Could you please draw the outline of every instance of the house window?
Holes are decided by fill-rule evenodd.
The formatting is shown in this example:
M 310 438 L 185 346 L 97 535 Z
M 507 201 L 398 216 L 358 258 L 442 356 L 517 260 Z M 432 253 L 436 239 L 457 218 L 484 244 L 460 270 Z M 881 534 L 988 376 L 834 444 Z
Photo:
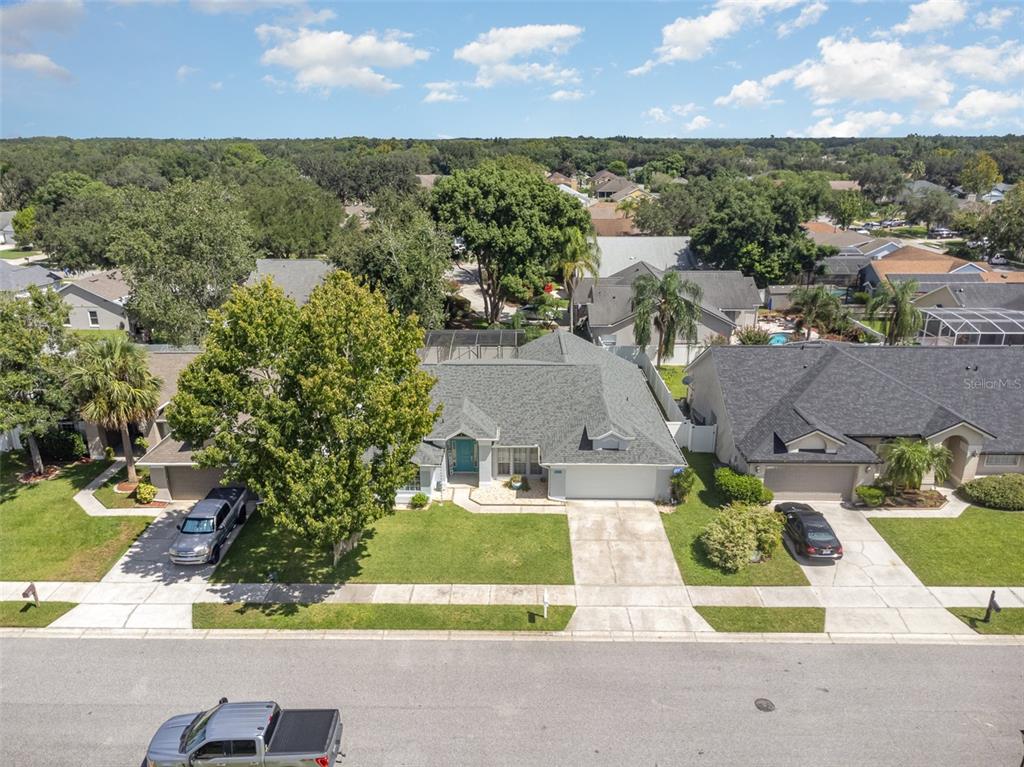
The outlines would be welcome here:
M 994 454 L 987 454 L 985 457 L 985 465 L 990 466 L 1009 467 L 1016 466 L 1018 462 L 1018 458 L 1016 455 Z
M 511 448 L 496 448 L 497 472 L 498 476 L 507 476 L 511 474 Z
M 89 323 L 90 327 L 99 327 L 99 323 L 98 312 L 95 310 L 89 310 L 88 315 Z
M 517 447 L 513 448 L 495 448 L 497 469 L 497 476 L 508 476 L 512 474 L 529 475 L 537 475 L 541 473 L 539 462 L 539 452 L 538 448 Z

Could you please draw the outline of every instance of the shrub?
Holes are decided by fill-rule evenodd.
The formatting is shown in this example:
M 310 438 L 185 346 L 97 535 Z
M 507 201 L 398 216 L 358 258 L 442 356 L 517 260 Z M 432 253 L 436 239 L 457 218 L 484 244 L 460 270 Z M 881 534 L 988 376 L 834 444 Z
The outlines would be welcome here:
M 758 506 L 734 507 L 730 513 L 739 513 L 746 517 L 753 534 L 756 548 L 761 554 L 764 559 L 771 559 L 781 545 L 784 522 L 783 516 L 769 508 Z
M 884 489 L 873 485 L 860 485 L 855 488 L 854 493 L 863 504 L 870 507 L 876 507 L 883 504 L 886 497 L 886 493 Z
M 40 451 L 44 457 L 56 462 L 64 463 L 77 460 L 86 454 L 86 448 L 83 438 L 78 432 L 65 429 L 58 429 L 49 432 L 42 436 L 38 441 Z
M 1014 473 L 980 477 L 962 485 L 961 490 L 968 500 L 979 505 L 995 509 L 1015 511 L 1024 511 L 1024 474 Z
M 426 507 L 429 503 L 429 499 L 427 495 L 421 492 L 418 492 L 413 495 L 409 502 L 410 507 L 414 509 L 421 509 Z
M 700 540 L 709 561 L 723 571 L 731 573 L 738 572 L 748 563 L 756 546 L 755 533 L 744 514 L 734 514 L 729 508 L 719 514 L 707 527 L 700 536 Z
M 115 456 L 115 452 L 113 447 L 108 445 L 104 449 L 104 453 L 106 460 L 110 461 L 114 460 Z
M 133 445 L 140 453 L 144 453 L 148 450 L 149 446 L 148 441 L 144 437 L 140 436 L 134 440 Z
M 145 483 L 140 483 L 135 490 L 135 497 L 137 502 L 143 504 L 148 504 L 155 500 L 157 492 L 157 488 L 151 484 Z
M 763 505 L 769 504 L 773 499 L 773 493 L 763 485 L 763 481 L 752 475 L 740 474 L 727 467 L 716 469 L 714 474 L 716 485 L 719 491 L 728 503 L 741 503 Z
M 686 501 L 694 486 L 696 479 L 696 472 L 692 467 L 688 467 L 683 470 L 673 474 L 670 481 L 671 494 L 674 502 L 678 504 Z
M 870 294 L 865 291 L 858 291 L 853 293 L 851 299 L 854 304 L 863 305 L 867 304 L 870 299 Z
M 735 333 L 736 338 L 741 345 L 766 345 L 770 344 L 772 334 L 768 331 L 762 328 L 755 326 L 749 326 L 738 329 Z

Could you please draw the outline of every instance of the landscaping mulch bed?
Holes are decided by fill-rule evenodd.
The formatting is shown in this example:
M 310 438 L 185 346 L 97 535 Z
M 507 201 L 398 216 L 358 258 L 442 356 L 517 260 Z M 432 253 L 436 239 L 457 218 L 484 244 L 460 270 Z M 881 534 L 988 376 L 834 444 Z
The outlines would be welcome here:
M 118 482 L 114 488 L 115 492 L 126 494 L 131 494 L 137 489 L 139 482 Z
M 22 473 L 18 475 L 18 481 L 22 484 L 32 484 L 51 479 L 57 476 L 60 472 L 60 466 L 46 466 L 43 474 L 39 474 L 32 471 Z

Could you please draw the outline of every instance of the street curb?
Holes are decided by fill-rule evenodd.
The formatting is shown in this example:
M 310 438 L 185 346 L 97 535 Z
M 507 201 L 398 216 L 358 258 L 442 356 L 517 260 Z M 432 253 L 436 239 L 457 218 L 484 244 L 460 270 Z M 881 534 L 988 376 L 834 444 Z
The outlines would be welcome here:
M 339 630 L 185 629 L 96 629 L 0 628 L 0 638 L 159 639 L 191 639 L 223 640 L 242 639 L 305 640 L 461 641 L 614 642 L 710 643 L 733 644 L 813 644 L 824 645 L 869 644 L 912 645 L 927 644 L 974 646 L 1024 646 L 1024 635 L 896 634 L 817 633 L 801 634 L 769 633 L 586 631 L 539 632 L 460 631 Z

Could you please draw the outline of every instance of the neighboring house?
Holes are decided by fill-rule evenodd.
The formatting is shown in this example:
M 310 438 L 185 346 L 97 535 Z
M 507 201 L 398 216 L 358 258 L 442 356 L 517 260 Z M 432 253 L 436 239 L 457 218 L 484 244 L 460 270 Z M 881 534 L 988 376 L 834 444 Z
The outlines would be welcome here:
M 615 179 L 621 179 L 623 178 L 605 169 L 599 171 L 589 178 L 589 184 L 595 189 L 608 182 Z
M 33 264 L 22 266 L 12 265 L 4 260 L 0 260 L 0 292 L 13 294 L 16 298 L 28 295 L 29 286 L 34 286 L 44 289 L 58 286 L 61 278 L 59 274 L 40 266 Z
M 547 182 L 557 186 L 564 185 L 575 191 L 578 186 L 576 179 L 565 175 L 557 171 L 553 171 L 547 175 L 546 180 Z
M 980 282 L 943 285 L 932 290 L 916 299 L 914 303 L 919 307 L 978 309 L 993 308 L 1024 311 L 1024 283 L 998 284 Z
M 870 236 L 865 235 L 849 229 L 842 229 L 829 223 L 818 221 L 808 221 L 801 225 L 813 242 L 818 245 L 834 247 L 841 250 L 858 246 L 870 240 Z
M 640 194 L 646 194 L 641 187 L 628 179 L 620 177 L 615 177 L 604 182 L 599 186 L 595 187 L 594 196 L 599 200 L 611 200 L 615 202 L 619 202 L 623 199 Z
M 0 214 L 0 245 L 12 245 L 16 244 L 15 234 L 13 224 L 13 218 L 17 211 L 2 211 Z
M 717 335 L 729 338 L 737 328 L 756 324 L 757 308 L 762 304 L 762 298 L 752 279 L 737 271 L 701 270 L 686 270 L 681 276 L 701 287 L 702 293 L 696 340 L 692 344 L 676 338 L 672 359 L 680 364 L 687 362 L 708 342 Z M 635 312 L 633 302 L 633 285 L 637 278 L 645 275 L 660 279 L 666 271 L 641 261 L 615 274 L 597 279 L 583 278 L 575 293 L 576 311 L 584 334 L 596 344 L 606 348 L 634 345 Z M 651 345 L 646 351 L 653 360 L 658 336 L 652 320 Z
M 983 474 L 1024 471 L 1024 347 L 879 347 L 817 342 L 770 347 L 720 346 L 710 347 L 688 366 L 690 414 L 696 422 L 717 425 L 716 456 L 737 470 L 759 476 L 779 499 L 849 499 L 857 485 L 873 483 L 884 468 L 877 449 L 882 441 L 897 437 L 919 438 L 948 447 L 953 455 L 951 484 L 960 484 Z
M 871 260 L 861 271 L 861 284 L 873 288 L 881 284 L 883 280 L 904 280 L 909 276 L 930 275 L 982 275 L 981 280 L 988 281 L 986 274 L 992 273 L 986 265 L 911 246 L 904 246 L 888 254 L 883 258 Z M 1023 281 L 1024 273 L 1019 273 Z
M 930 346 L 1024 346 L 1024 311 L 998 308 L 984 308 L 978 309 L 925 307 L 921 309 L 923 324 L 918 336 L 918 344 Z
M 596 201 L 583 193 L 578 191 L 573 187 L 563 184 L 559 184 L 557 188 L 564 193 L 569 195 L 580 201 L 584 207 L 591 207 Z
M 618 204 L 613 202 L 592 202 L 588 207 L 592 225 L 598 237 L 620 237 L 640 234 L 632 218 L 628 216 L 618 208 Z
M 275 284 L 284 291 L 285 295 L 301 306 L 308 302 L 310 294 L 334 268 L 330 263 L 320 259 L 257 259 L 255 270 L 246 281 L 246 285 L 253 285 L 269 276 Z
M 419 477 L 398 494 L 404 501 L 420 490 L 436 498 L 451 483 L 487 485 L 520 473 L 543 486 L 550 498 L 653 499 L 668 497 L 671 471 L 686 464 L 639 367 L 565 332 L 554 332 L 521 347 L 515 359 L 463 360 L 423 366 L 437 381 L 432 393 L 435 405 L 442 405 L 442 415 L 412 459 L 419 468 Z M 188 500 L 198 498 L 220 481 L 219 472 L 193 468 L 191 447 L 168 436 L 151 450 L 139 464 L 149 468 L 161 499 Z
M 117 270 L 93 273 L 67 282 L 59 288 L 62 299 L 70 307 L 68 327 L 78 330 L 123 330 L 135 336 L 136 330 L 126 312 L 125 304 L 130 297 L 130 289 L 121 272 Z
M 861 187 L 858 181 L 854 180 L 829 180 L 829 186 L 832 191 L 853 191 L 857 192 L 861 191 Z
M 950 194 L 952 191 L 941 185 L 921 179 L 908 182 L 904 185 L 904 194 L 911 196 L 920 196 L 932 191 L 941 191 Z
M 689 248 L 690 238 L 677 236 L 647 236 L 628 238 L 598 236 L 596 239 L 600 255 L 599 277 L 603 278 L 620 272 L 627 267 L 643 262 L 660 270 L 673 268 L 684 269 L 697 269 L 697 262 Z
M 977 197 L 973 194 L 969 194 L 962 187 L 958 186 L 952 190 L 958 197 L 967 199 L 969 202 L 976 201 L 991 204 L 1001 203 L 1006 195 L 1015 185 L 1001 182 L 994 185 L 990 191 Z

